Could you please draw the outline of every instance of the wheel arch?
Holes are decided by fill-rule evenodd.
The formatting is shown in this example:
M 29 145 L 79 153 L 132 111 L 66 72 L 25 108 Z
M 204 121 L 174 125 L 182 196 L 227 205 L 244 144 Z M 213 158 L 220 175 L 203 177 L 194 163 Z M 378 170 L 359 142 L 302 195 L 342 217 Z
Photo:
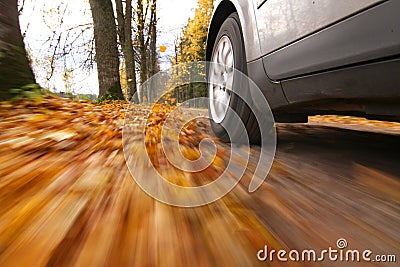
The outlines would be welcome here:
M 261 52 L 260 48 L 258 35 L 253 6 L 251 1 L 221 0 L 217 1 L 209 28 L 207 39 L 206 57 L 206 61 L 211 61 L 211 56 L 213 47 L 220 28 L 223 23 L 232 13 L 237 12 L 239 17 L 240 22 L 242 29 L 243 38 L 246 45 L 246 58 L 248 62 L 257 58 Z

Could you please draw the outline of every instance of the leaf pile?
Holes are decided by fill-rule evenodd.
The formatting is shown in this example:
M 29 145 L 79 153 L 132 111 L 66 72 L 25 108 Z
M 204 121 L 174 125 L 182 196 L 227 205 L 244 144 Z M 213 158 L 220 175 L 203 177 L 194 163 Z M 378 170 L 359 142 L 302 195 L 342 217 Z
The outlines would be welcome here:
M 347 116 L 327 115 L 322 116 L 313 116 L 308 118 L 311 123 L 324 124 L 339 127 L 352 129 L 356 129 L 364 131 L 375 131 L 379 132 L 399 134 L 400 132 L 400 123 L 398 122 L 371 120 L 365 118 L 359 117 Z
M 0 106 L 1 129 L 0 142 L 2 149 L 13 149 L 23 152 L 30 152 L 64 150 L 75 150 L 84 151 L 90 147 L 91 152 L 108 149 L 113 150 L 121 148 L 121 129 L 123 125 L 124 113 L 124 103 L 107 104 L 100 107 L 94 104 L 87 102 L 79 102 L 47 96 L 44 100 L 37 102 L 34 100 L 21 100 L 16 104 L 2 103 Z
M 135 164 L 146 165 L 146 156 L 150 159 L 152 164 L 163 177 L 173 183 L 183 186 L 197 186 L 206 184 L 220 177 L 225 168 L 229 149 L 226 145 L 219 143 L 210 133 L 208 121 L 204 117 L 206 110 L 193 110 L 185 108 L 179 108 L 166 102 L 156 104 L 151 108 L 137 105 L 129 109 L 126 122 L 128 124 L 124 130 L 124 137 L 125 151 L 133 155 L 141 155 L 134 158 Z M 209 166 L 200 171 L 193 173 L 188 173 L 181 170 L 181 167 L 186 163 L 180 162 L 180 166 L 172 164 L 167 160 L 171 157 L 175 157 L 180 154 L 189 161 L 201 160 L 203 165 Z M 201 151 L 200 146 L 201 141 L 207 139 L 212 141 L 216 147 L 216 151 L 215 155 L 209 151 Z M 140 142 L 144 142 L 146 146 L 146 151 L 137 150 Z M 169 157 L 165 154 L 168 153 Z
M 134 182 L 126 166 L 121 137 L 128 103 L 124 102 L 105 103 L 101 105 L 47 96 L 43 98 L 0 103 L 0 266 L 186 266 L 193 261 L 206 267 L 213 264 L 234 266 L 256 261 L 252 253 L 252 246 L 267 243 L 262 237 L 269 236 L 261 227 L 256 217 L 245 210 L 243 206 L 233 199 L 196 210 L 175 209 L 156 201 L 144 193 Z M 145 141 L 155 166 L 161 170 L 167 179 L 183 185 L 199 184 L 200 177 L 207 184 L 224 164 L 220 150 L 212 165 L 202 173 L 195 175 L 186 175 L 170 166 L 163 154 L 158 130 L 174 107 L 163 105 L 155 106 L 155 112 L 146 120 L 148 107 L 137 104 L 129 114 L 129 121 L 135 134 L 129 136 L 132 146 Z M 191 143 L 204 125 L 200 122 L 188 123 L 180 136 L 181 146 L 187 155 L 198 155 L 198 147 Z M 154 132 L 147 136 L 156 142 L 143 140 L 139 125 L 146 125 Z M 143 162 L 144 153 L 132 154 L 139 165 Z M 247 234 L 242 236 L 232 235 L 238 228 L 245 229 Z M 186 111 L 177 114 L 185 122 Z M 235 257 L 219 257 L 233 252 Z M 246 219 L 241 222 L 237 219 L 244 214 Z
M 1 204 L 0 209 L 0 266 L 23 266 L 42 265 L 49 261 L 59 261 L 66 245 L 63 240 L 71 240 L 77 246 L 86 239 L 94 224 L 88 219 L 95 214 L 99 218 L 105 216 L 104 207 L 114 199 L 107 194 L 119 192 L 123 182 L 132 180 L 119 178 L 127 175 L 122 150 L 121 133 L 124 117 L 124 111 L 127 104 L 123 102 L 108 103 L 100 106 L 87 102 L 80 102 L 48 96 L 29 99 L 23 99 L 13 102 L 0 102 L 0 200 Z M 67 245 L 72 254 L 78 248 L 73 245 Z M 75 235 L 77 229 L 82 232 L 80 237 Z

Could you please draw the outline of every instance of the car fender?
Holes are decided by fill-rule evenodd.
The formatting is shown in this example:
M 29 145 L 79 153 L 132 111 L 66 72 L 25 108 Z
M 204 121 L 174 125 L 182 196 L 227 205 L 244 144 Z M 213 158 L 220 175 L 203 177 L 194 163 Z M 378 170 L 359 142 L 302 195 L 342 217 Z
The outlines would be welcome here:
M 238 14 L 241 24 L 246 51 L 246 58 L 247 62 L 253 61 L 261 56 L 261 50 L 255 17 L 255 12 L 254 8 L 253 1 L 249 0 L 248 1 L 228 0 L 218 0 L 214 2 L 214 9 L 211 21 L 209 27 L 209 32 L 208 37 L 211 37 L 207 41 L 207 47 L 211 47 L 211 50 L 215 40 L 219 28 L 222 24 L 225 19 L 231 12 L 226 10 L 226 8 L 229 4 L 233 5 L 235 10 Z M 207 60 L 210 60 L 210 56 L 208 55 Z M 211 54 L 211 51 L 208 51 L 207 55 L 208 54 Z M 224 19 L 219 19 L 221 15 Z
M 241 23 L 246 54 L 246 60 L 248 64 L 248 75 L 257 85 L 261 89 L 270 105 L 272 109 L 289 104 L 288 103 L 283 93 L 282 87 L 279 82 L 272 82 L 267 76 L 262 63 L 261 56 L 261 49 L 255 16 L 254 4 L 252 0 L 245 1 L 231 0 L 218 0 L 214 2 L 214 9 L 212 19 L 210 23 L 207 44 L 206 60 L 211 62 L 211 57 L 213 46 L 219 30 L 224 20 L 233 12 L 237 12 Z M 258 99 L 255 100 L 254 93 L 251 92 L 254 107 L 258 107 Z

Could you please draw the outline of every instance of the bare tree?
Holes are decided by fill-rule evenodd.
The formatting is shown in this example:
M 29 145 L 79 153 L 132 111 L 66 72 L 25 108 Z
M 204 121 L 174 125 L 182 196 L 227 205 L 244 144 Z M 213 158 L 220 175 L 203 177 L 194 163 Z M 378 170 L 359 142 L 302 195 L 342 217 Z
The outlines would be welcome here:
M 29 63 L 26 53 L 21 33 L 18 15 L 18 7 L 17 0 L 0 0 L 0 99 L 4 100 L 10 98 L 11 94 L 9 90 L 13 88 L 35 83 L 35 78 Z
M 69 7 L 68 3 L 60 2 L 55 10 L 57 10 L 57 14 L 54 19 L 54 23 L 48 16 L 52 17 L 52 11 L 43 11 L 43 21 L 44 23 L 52 33 L 43 45 L 44 52 L 40 51 L 39 55 L 40 57 L 49 59 L 49 70 L 46 78 L 48 82 L 52 79 L 54 74 L 62 62 L 64 72 L 71 71 L 78 69 L 87 70 L 92 69 L 94 61 L 94 52 L 93 23 L 89 22 L 88 23 L 72 24 L 66 25 L 65 21 L 70 14 L 68 11 Z M 67 62 L 74 62 L 73 67 L 71 64 L 67 64 Z

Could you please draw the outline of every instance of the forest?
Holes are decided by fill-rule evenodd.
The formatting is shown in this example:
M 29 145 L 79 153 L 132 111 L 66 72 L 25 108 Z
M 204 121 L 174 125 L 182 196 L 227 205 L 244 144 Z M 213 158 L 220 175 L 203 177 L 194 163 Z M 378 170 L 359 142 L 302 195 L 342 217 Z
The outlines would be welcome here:
M 159 57 L 166 47 L 158 42 L 159 31 L 158 26 L 157 0 L 134 1 L 130 0 L 98 0 L 82 1 L 81 8 L 88 16 L 87 23 L 73 23 L 74 15 L 69 12 L 69 3 L 63 1 L 55 2 L 48 6 L 41 7 L 38 0 L 3 0 L 0 15 L 1 34 L 0 47 L 1 54 L 0 61 L 0 99 L 10 99 L 22 96 L 51 92 L 53 88 L 46 88 L 46 84 L 37 83 L 39 77 L 44 81 L 58 80 L 61 84 L 61 91 L 73 96 L 77 77 L 75 73 L 96 70 L 98 79 L 98 101 L 118 99 L 130 100 L 135 95 L 137 101 L 148 101 L 155 95 L 147 88 L 140 91 L 141 85 L 160 70 Z M 189 62 L 204 61 L 207 30 L 213 7 L 212 0 L 199 0 L 193 14 L 182 29 L 180 35 L 175 37 L 174 47 L 168 47 L 174 52 L 169 56 L 170 65 L 177 65 Z M 36 26 L 29 23 L 22 33 L 19 18 L 25 12 L 40 12 L 47 27 L 48 37 L 43 41 L 40 51 L 34 51 L 24 38 Z M 191 87 L 186 90 L 178 89 L 173 95 L 182 101 L 195 96 L 206 96 L 204 86 L 197 90 Z

